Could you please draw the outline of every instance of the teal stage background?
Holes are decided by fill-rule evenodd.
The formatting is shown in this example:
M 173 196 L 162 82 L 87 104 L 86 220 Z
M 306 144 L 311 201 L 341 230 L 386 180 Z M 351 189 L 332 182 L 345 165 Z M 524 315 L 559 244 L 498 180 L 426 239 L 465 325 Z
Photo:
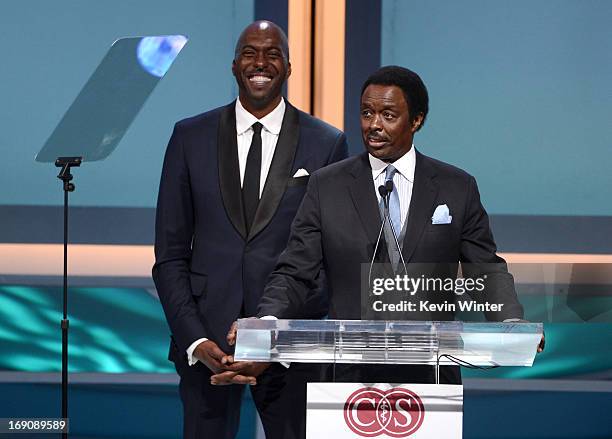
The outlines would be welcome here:
M 608 1 L 541 0 L 536 2 L 525 0 L 506 2 L 479 0 L 454 1 L 398 0 L 382 0 L 382 64 L 397 64 L 409 67 L 419 73 L 428 87 L 430 95 L 430 113 L 424 127 L 415 138 L 415 143 L 424 153 L 461 167 L 476 176 L 485 206 L 491 214 L 556 215 L 612 215 L 609 191 L 612 186 L 612 174 L 609 170 L 612 159 L 610 115 L 612 111 L 612 58 L 609 54 L 612 47 L 612 3 Z
M 612 187 L 612 174 L 608 169 L 612 159 L 610 115 L 612 111 L 612 59 L 609 55 L 612 39 L 612 2 L 560 0 L 497 2 L 481 0 L 429 2 L 422 0 L 382 0 L 380 63 L 405 65 L 422 74 L 431 94 L 431 111 L 428 122 L 415 139 L 417 146 L 425 153 L 465 168 L 476 176 L 486 206 L 491 214 L 612 216 L 607 188 Z M 253 18 L 254 0 L 208 1 L 184 0 L 171 4 L 162 1 L 134 2 L 109 1 L 99 2 L 30 0 L 3 4 L 0 25 L 3 48 L 3 68 L 0 72 L 2 96 L 0 142 L 0 187 L 6 188 L 19 181 L 19 191 L 0 190 L 0 205 L 60 205 L 61 199 L 54 184 L 55 168 L 33 162 L 33 158 L 112 42 L 120 36 L 183 33 L 191 39 L 169 72 L 156 89 L 115 153 L 105 162 L 88 164 L 78 175 L 79 188 L 73 196 L 74 205 L 154 208 L 164 149 L 175 121 L 231 101 L 237 89 L 229 71 L 237 32 Z M 358 118 L 358 102 L 347 112 L 347 117 Z M 130 178 L 113 180 L 108 177 L 110 172 Z M 361 144 L 352 144 L 351 151 L 362 151 Z
M 56 169 L 52 166 L 33 162 L 34 157 L 115 39 L 128 36 L 183 34 L 191 38 L 166 76 L 161 81 L 115 152 L 105 162 L 89 163 L 78 175 L 78 189 L 72 196 L 73 205 L 92 206 L 154 207 L 165 148 L 175 121 L 230 102 L 238 92 L 230 69 L 237 35 L 253 18 L 253 0 L 202 1 L 184 0 L 171 3 L 159 0 L 139 1 L 108 0 L 103 2 L 72 0 L 53 1 L 27 0 L 18 2 L 3 2 L 0 15 L 0 36 L 3 42 L 3 67 L 0 72 L 0 85 L 2 92 L 0 143 L 0 187 L 6 188 L 19 183 L 19 191 L 0 190 L 0 205 L 60 205 L 62 200 L 55 182 Z
M 175 373 L 172 364 L 167 360 L 169 337 L 162 309 L 154 292 L 143 288 L 116 288 L 76 287 L 70 289 L 70 372 L 105 373 Z M 61 319 L 61 287 L 37 287 L 0 285 L 0 370 L 36 372 L 60 372 L 61 335 L 57 324 Z M 553 379 L 604 373 L 612 368 L 612 322 L 590 323 L 571 323 L 570 318 L 564 319 L 557 310 L 555 322 L 545 324 L 547 347 L 531 368 L 502 368 L 486 371 L 463 370 L 463 376 L 470 378 L 528 378 Z M 526 318 L 532 321 L 547 322 L 550 309 L 547 297 L 529 294 L 520 298 L 526 310 Z M 612 297 L 591 297 L 590 306 L 597 310 L 612 309 Z

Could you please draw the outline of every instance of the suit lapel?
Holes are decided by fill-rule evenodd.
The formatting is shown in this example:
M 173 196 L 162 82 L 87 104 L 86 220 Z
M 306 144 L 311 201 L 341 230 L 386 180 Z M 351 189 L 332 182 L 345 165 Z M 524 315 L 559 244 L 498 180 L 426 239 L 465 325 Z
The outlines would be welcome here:
M 267 176 L 266 181 L 250 232 L 247 239 L 250 240 L 266 227 L 271 220 L 278 206 L 285 191 L 293 164 L 299 139 L 299 115 L 298 110 L 286 102 L 286 108 L 280 133 L 276 146 L 272 162 Z
M 370 243 L 375 245 L 382 222 L 380 216 L 377 198 L 374 191 L 371 168 L 368 161 L 368 157 L 367 153 L 362 153 L 350 171 L 355 179 L 354 184 L 350 187 L 351 196 L 359 217 L 365 230 Z
M 432 207 L 438 192 L 438 186 L 435 182 L 435 172 L 428 161 L 428 158 L 416 151 L 416 161 L 414 183 L 410 205 L 406 233 L 403 244 L 403 252 L 404 258 L 407 262 L 411 257 L 421 236 L 424 226 L 430 218 Z
M 218 162 L 219 180 L 222 197 L 225 208 L 230 220 L 235 228 L 242 237 L 246 239 L 246 228 L 242 203 L 242 195 L 241 193 L 238 154 L 235 112 L 235 102 L 225 107 L 221 112 L 218 130 Z

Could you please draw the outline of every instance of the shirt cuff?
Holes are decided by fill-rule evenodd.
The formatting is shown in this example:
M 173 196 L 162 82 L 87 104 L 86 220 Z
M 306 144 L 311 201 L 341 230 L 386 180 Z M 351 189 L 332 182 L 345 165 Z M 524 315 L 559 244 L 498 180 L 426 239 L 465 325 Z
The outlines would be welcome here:
M 200 338 L 193 342 L 186 350 L 188 362 L 189 366 L 192 366 L 196 364 L 199 360 L 193 356 L 193 354 L 197 346 L 201 343 L 208 340 L 207 338 Z

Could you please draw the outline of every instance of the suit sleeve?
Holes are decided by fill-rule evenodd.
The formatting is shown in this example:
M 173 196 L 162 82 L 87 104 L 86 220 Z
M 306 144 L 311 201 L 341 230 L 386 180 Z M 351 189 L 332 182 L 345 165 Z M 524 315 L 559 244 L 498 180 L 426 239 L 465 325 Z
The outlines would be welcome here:
M 513 276 L 508 272 L 506 261 L 496 254 L 497 248 L 490 228 L 488 216 L 481 202 L 477 184 L 474 178 L 470 176 L 468 184 L 468 190 L 466 208 L 466 216 L 461 235 L 461 255 L 462 269 L 465 276 L 474 278 L 486 276 L 484 294 L 476 292 L 472 295 L 472 299 L 482 302 L 505 304 L 500 312 L 489 312 L 485 313 L 487 320 L 498 321 L 515 318 L 523 319 L 523 308 L 518 300 L 515 289 Z
M 194 216 L 188 167 L 180 134 L 180 126 L 176 125 L 168 145 L 164 160 L 157 205 L 155 233 L 155 264 L 152 271 L 154 282 L 172 334 L 181 351 L 185 351 L 194 341 L 207 335 L 191 291 L 190 278 L 191 245 L 194 231 Z
M 328 283 L 326 272 L 322 266 L 317 281 L 317 287 L 309 297 L 302 310 L 303 314 L 303 318 L 309 318 L 318 319 L 327 315 L 329 310 Z M 323 165 L 326 166 L 344 159 L 348 157 L 348 148 L 346 136 L 343 132 L 338 132 L 336 136 L 332 139 L 334 141 L 329 143 L 328 150 L 328 154 Z
M 297 318 L 304 318 L 303 311 L 310 295 L 315 294 L 318 285 L 317 280 L 322 264 L 321 227 L 317 174 L 315 173 L 310 178 L 305 196 L 293 222 L 287 247 L 280 256 L 276 267 L 270 276 L 258 308 L 258 316 L 273 316 L 286 319 Z

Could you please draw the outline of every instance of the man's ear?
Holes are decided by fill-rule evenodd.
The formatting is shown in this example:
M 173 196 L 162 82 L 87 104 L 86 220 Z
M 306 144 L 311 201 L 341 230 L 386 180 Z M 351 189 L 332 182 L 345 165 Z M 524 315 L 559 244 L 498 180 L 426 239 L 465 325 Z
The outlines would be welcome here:
M 236 63 L 235 58 L 233 61 L 232 59 L 232 63 L 231 70 L 233 75 L 236 76 Z
M 411 129 L 413 133 L 417 131 L 421 128 L 423 121 L 423 114 L 421 113 L 419 113 L 413 120 L 412 122 Z
M 290 76 L 292 72 L 291 65 L 291 64 L 289 61 L 287 64 L 287 71 L 286 78 L 287 80 Z

